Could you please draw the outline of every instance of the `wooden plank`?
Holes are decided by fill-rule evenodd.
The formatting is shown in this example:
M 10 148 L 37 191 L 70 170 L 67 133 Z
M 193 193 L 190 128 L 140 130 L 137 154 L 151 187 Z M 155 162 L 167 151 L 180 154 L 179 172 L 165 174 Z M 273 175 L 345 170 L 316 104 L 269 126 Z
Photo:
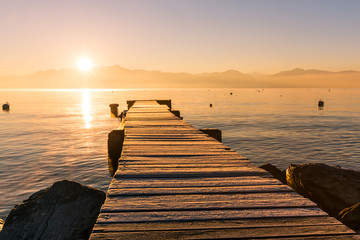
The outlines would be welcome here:
M 241 165 L 242 166 L 250 166 L 248 167 L 255 166 L 247 160 L 233 160 L 223 159 L 225 160 L 220 159 L 216 161 L 210 160 L 197 160 L 187 159 L 183 160 L 179 159 L 175 160 L 164 160 L 160 158 L 161 159 L 145 160 L 125 160 L 127 161 L 122 160 L 118 163 L 125 166 L 133 166 L 138 165 L 136 166 L 142 167 L 140 166 L 149 167 L 159 165 L 165 165 L 169 166 L 172 165 L 172 167 L 183 167 L 187 165 L 187 167 L 213 167 L 220 166 L 218 167 L 227 166 L 231 166 L 233 167 Z M 216 162 L 216 164 L 213 163 Z
M 128 127 L 132 127 L 151 126 L 176 126 L 180 127 L 185 126 L 183 127 L 188 127 L 195 128 L 188 123 L 182 120 L 178 119 L 178 121 L 169 120 L 169 121 L 164 120 L 162 121 L 145 121 L 147 122 L 142 121 L 130 120 L 130 121 L 126 119 L 125 126 Z
M 187 148 L 169 149 L 162 149 L 160 148 L 157 152 L 154 145 L 154 148 L 142 149 L 130 149 L 124 148 L 123 150 L 123 154 L 132 155 L 130 154 L 137 155 L 160 155 L 158 154 L 165 155 L 172 155 L 170 156 L 177 155 L 190 155 L 188 154 L 195 155 L 223 155 L 236 154 L 236 152 L 230 150 L 218 149 L 210 149 L 212 148 L 206 149 L 191 149 Z
M 142 179 L 131 179 L 115 178 L 112 180 L 110 188 L 124 188 L 122 189 L 131 188 L 164 188 L 199 187 L 216 187 L 245 186 L 268 185 L 278 185 L 280 182 L 274 178 L 253 176 L 244 176 L 242 177 L 225 177 L 217 178 L 213 177 L 209 178 L 175 179 L 146 179 L 146 182 Z
M 196 134 L 184 134 L 180 133 L 176 134 L 177 133 L 162 135 L 164 134 L 157 134 L 155 131 L 154 133 L 148 134 L 135 134 L 127 135 L 126 137 L 130 139 L 133 138 L 140 137 L 145 139 L 147 139 L 143 137 L 156 137 L 160 138 L 162 137 L 166 139 L 169 138 L 181 138 L 185 137 L 186 138 L 190 138 L 194 137 L 198 139 L 203 139 L 208 141 L 214 139 L 212 138 L 207 135 L 202 133 Z
M 122 154 L 125 156 L 130 156 L 128 155 L 135 156 L 144 156 L 163 157 L 169 157 L 173 156 L 184 157 L 189 157 L 196 156 L 200 157 L 205 156 L 211 156 L 215 157 L 219 156 L 228 155 L 231 157 L 232 155 L 236 155 L 236 152 L 231 151 L 221 152 L 197 152 L 195 148 L 194 150 L 184 149 L 186 150 L 175 152 L 138 152 L 140 153 L 132 152 L 129 153 L 125 151 Z
M 219 173 L 234 172 L 232 173 L 251 172 L 263 174 L 268 174 L 268 172 L 262 169 L 259 169 L 255 167 L 249 166 L 230 166 L 224 165 L 226 166 L 208 167 L 194 168 L 187 165 L 180 167 L 175 167 L 163 165 L 154 165 L 150 167 L 146 166 L 130 165 L 119 165 L 123 168 L 119 168 L 118 173 L 123 174 L 131 173 L 135 171 L 147 172 L 144 174 L 154 174 L 162 172 L 165 173 L 180 173 L 178 174 L 187 173 L 200 173 L 198 174 L 205 173 L 203 174 Z
M 315 237 L 333 237 L 336 239 L 340 234 L 344 235 L 348 234 L 349 239 L 355 236 L 348 230 L 344 230 L 342 226 L 338 225 L 333 226 L 304 226 L 294 227 L 290 226 L 286 227 L 274 227 L 250 229 L 245 228 L 241 229 L 236 228 L 232 229 L 228 229 L 184 230 L 160 231 L 142 231 L 116 232 L 118 233 L 110 232 L 106 234 L 98 233 L 96 237 L 100 238 L 105 235 L 106 235 L 106 239 L 112 238 L 125 239 L 169 239 L 222 239 L 254 239 L 294 237 L 308 238 Z
M 156 144 L 142 145 L 132 145 L 125 141 L 123 149 L 129 151 L 142 151 L 140 152 L 149 151 L 153 152 L 156 151 L 160 152 L 163 151 L 182 151 L 187 150 L 188 152 L 190 148 L 196 149 L 196 151 L 221 151 L 225 153 L 231 152 L 234 153 L 234 151 L 225 149 L 224 146 L 218 145 L 209 145 L 211 144 L 205 145 L 195 145 L 191 144 L 191 142 L 186 145 L 183 145 L 185 144 L 173 146 L 175 145 L 163 145 L 165 144 L 160 145 Z
M 117 212 L 140 211 L 162 211 L 207 210 L 244 209 L 260 209 L 283 208 L 288 208 L 309 207 L 316 208 L 316 204 L 311 201 L 300 196 L 292 192 L 272 192 L 237 194 L 215 194 L 217 193 L 206 195 L 200 193 L 188 195 L 159 195 L 161 196 L 151 195 L 147 196 L 147 194 L 135 196 L 118 196 L 124 193 L 116 189 L 108 192 L 108 196 L 102 208 L 101 212 Z
M 188 168 L 180 169 L 168 169 L 168 171 L 163 171 L 155 169 L 140 168 L 136 168 L 128 169 L 125 167 L 118 166 L 120 171 L 117 171 L 114 177 L 117 178 L 185 178 L 208 177 L 227 177 L 250 176 L 271 176 L 270 174 L 264 171 L 248 169 L 239 170 L 226 168 L 219 172 L 217 169 L 198 169 L 200 170 Z
M 212 210 L 190 211 L 173 211 L 135 212 L 109 213 L 100 213 L 98 219 L 98 223 L 111 223 L 134 222 L 149 222 L 172 221 L 192 221 L 205 220 L 236 219 L 245 219 L 268 218 L 285 218 L 298 217 L 321 216 L 328 216 L 327 214 L 318 208 L 282 208 L 278 209 L 256 209 L 234 210 Z
M 168 141 L 156 140 L 158 141 L 151 140 L 131 139 L 126 139 L 124 142 L 126 145 L 135 147 L 142 146 L 148 146 L 150 145 L 155 146 L 159 146 L 163 145 L 168 146 L 183 146 L 181 147 L 191 146 L 196 147 L 201 146 L 205 146 L 210 145 L 211 147 L 228 148 L 227 146 L 216 141 L 207 140 L 199 141 L 188 141 L 190 142 L 184 141 L 179 141 L 175 140 L 170 142 Z
M 222 145 L 214 144 L 203 144 L 201 145 L 197 144 L 193 144 L 192 142 L 180 144 L 179 145 L 167 144 L 159 144 L 155 142 L 155 143 L 142 144 L 134 145 L 136 144 L 131 144 L 128 142 L 124 142 L 124 149 L 128 150 L 147 151 L 156 151 L 157 149 L 162 150 L 168 150 L 166 151 L 177 150 L 187 148 L 194 148 L 198 150 L 199 151 L 206 151 L 214 149 L 214 150 L 229 151 L 224 149 L 226 148 Z
M 310 217 L 284 218 L 249 219 L 231 220 L 188 221 L 180 222 L 155 222 L 133 223 L 98 224 L 94 226 L 94 231 L 98 232 L 115 231 L 132 231 L 136 230 L 141 231 L 160 231 L 183 230 L 220 229 L 239 228 L 255 229 L 258 228 L 264 228 L 276 226 L 282 227 L 311 226 L 332 226 L 330 225 L 342 226 L 345 231 L 349 230 L 337 220 L 328 216 L 324 217 L 319 217 Z
M 145 237 L 145 239 L 152 239 L 160 238 L 161 232 L 165 232 L 166 236 L 162 235 L 165 239 L 171 239 L 171 234 L 177 233 L 175 238 L 185 238 L 184 232 L 187 232 L 197 230 L 200 232 L 216 231 L 220 230 L 221 231 L 229 230 L 236 231 L 236 229 L 246 229 L 254 235 L 244 235 L 244 232 L 236 234 L 234 238 L 238 239 L 242 237 L 244 238 L 251 237 L 252 239 L 257 236 L 256 234 L 258 229 L 270 229 L 277 227 L 277 232 L 275 233 L 281 232 L 282 235 L 287 234 L 288 238 L 297 231 L 306 229 L 308 235 L 302 235 L 301 239 L 308 237 L 312 239 L 342 239 L 339 234 L 345 234 L 344 239 L 354 239 L 351 237 L 355 237 L 348 228 L 341 224 L 335 219 L 327 217 L 313 217 L 311 218 L 266 219 L 260 219 L 209 221 L 181 222 L 167 222 L 141 223 L 103 224 L 99 224 L 94 227 L 94 233 L 104 236 L 109 233 L 115 234 L 125 232 L 130 232 L 134 234 L 129 238 L 140 236 Z M 322 233 L 310 230 L 310 229 L 318 226 L 322 229 Z M 152 232 L 155 234 L 143 236 L 144 232 L 150 233 Z M 269 235 L 268 233 L 267 237 L 273 237 L 278 238 L 281 236 Z M 214 238 L 215 235 L 208 235 L 208 238 Z M 223 233 L 221 238 L 227 238 Z M 190 237 L 195 238 L 192 234 Z M 297 228 L 302 226 L 302 229 Z M 180 233 L 176 231 L 183 231 Z M 142 233 L 138 235 L 135 233 Z
M 248 159 L 238 154 L 234 154 L 230 155 L 209 155 L 195 156 L 191 155 L 185 156 L 140 156 L 125 155 L 122 155 L 120 161 L 147 161 L 151 162 L 160 161 L 167 161 L 180 162 L 184 161 L 203 162 L 213 162 L 225 160 L 226 161 L 236 161 L 234 162 L 248 161 Z
M 228 163 L 226 162 L 217 164 L 209 163 L 182 163 L 164 162 L 148 163 L 127 161 L 126 163 L 120 162 L 120 169 L 126 168 L 131 168 L 133 167 L 139 169 L 137 168 L 142 168 L 146 169 L 150 168 L 154 169 L 158 168 L 162 169 L 171 168 L 171 169 L 176 168 L 178 169 L 183 168 L 195 168 L 193 169 L 200 168 L 198 169 L 205 168 L 214 168 L 219 169 L 217 168 L 232 167 L 238 167 L 240 163 Z M 250 163 L 244 163 L 240 165 L 242 166 L 246 166 L 251 167 L 254 166 Z
M 277 185 L 262 185 L 240 186 L 234 186 L 212 187 L 190 187 L 166 188 L 162 187 L 156 188 L 116 188 L 112 185 L 108 192 L 109 195 L 156 195 L 193 194 L 233 194 L 256 193 L 260 193 L 283 192 L 293 192 L 292 189 L 284 185 L 279 184 Z M 210 198 L 209 196 L 206 197 Z

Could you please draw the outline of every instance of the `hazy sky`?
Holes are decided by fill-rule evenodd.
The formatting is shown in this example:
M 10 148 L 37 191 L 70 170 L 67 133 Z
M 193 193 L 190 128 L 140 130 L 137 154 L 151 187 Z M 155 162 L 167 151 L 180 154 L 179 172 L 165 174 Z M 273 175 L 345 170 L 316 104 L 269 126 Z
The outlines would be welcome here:
M 41 70 L 75 67 L 77 59 L 83 55 L 91 56 L 95 65 L 106 66 L 118 64 L 126 68 L 194 73 L 220 71 L 234 69 L 244 72 L 258 71 L 268 73 L 291 69 L 296 67 L 321 69 L 334 71 L 351 69 L 360 70 L 360 1 L 356 0 L 100 0 L 30 0 L 0 0 L 0 75 L 32 73 Z

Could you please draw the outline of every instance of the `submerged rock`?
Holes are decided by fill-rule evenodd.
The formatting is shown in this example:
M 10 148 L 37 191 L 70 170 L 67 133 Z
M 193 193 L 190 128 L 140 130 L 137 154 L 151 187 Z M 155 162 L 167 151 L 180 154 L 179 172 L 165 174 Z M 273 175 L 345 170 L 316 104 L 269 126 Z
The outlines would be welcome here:
M 9 214 L 5 222 L 3 229 L 0 233 L 0 239 L 68 239 L 88 239 L 95 223 L 101 207 L 105 199 L 106 195 L 103 191 L 98 190 L 73 182 L 67 180 L 63 180 L 55 183 L 49 188 L 39 191 L 35 193 L 22 203 L 14 207 Z

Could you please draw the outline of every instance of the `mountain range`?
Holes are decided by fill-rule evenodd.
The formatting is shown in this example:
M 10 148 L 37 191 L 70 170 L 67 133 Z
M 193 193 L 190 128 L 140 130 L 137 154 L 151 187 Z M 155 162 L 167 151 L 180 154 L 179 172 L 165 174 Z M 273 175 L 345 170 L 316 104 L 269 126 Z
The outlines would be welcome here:
M 87 88 L 113 89 L 130 88 L 254 88 L 277 87 L 321 87 L 328 88 L 332 87 L 349 88 L 360 87 L 360 72 L 351 70 L 347 71 L 334 72 L 312 69 L 307 70 L 298 68 L 288 71 L 283 71 L 275 74 L 269 75 L 257 73 L 251 74 L 247 74 L 234 70 L 230 70 L 222 72 L 191 74 L 182 72 L 176 73 L 158 71 L 136 70 L 132 70 L 116 65 L 108 67 L 98 67 L 87 73 L 83 73 L 73 69 L 66 69 L 41 71 L 28 75 L 21 75 L 0 76 L 0 88 L 3 89 L 31 88 L 36 89 L 54 89 Z

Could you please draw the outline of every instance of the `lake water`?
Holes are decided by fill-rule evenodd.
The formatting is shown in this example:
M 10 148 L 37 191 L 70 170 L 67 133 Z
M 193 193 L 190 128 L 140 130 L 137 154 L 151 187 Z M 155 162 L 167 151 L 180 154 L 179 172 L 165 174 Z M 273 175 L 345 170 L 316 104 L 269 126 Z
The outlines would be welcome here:
M 0 218 L 5 219 L 11 208 L 26 199 L 34 192 L 50 186 L 57 180 L 68 179 L 106 191 L 111 179 L 108 168 L 107 151 L 107 134 L 118 125 L 118 119 L 110 117 L 109 103 L 120 103 L 119 110 L 126 109 L 126 100 L 135 99 L 172 99 L 173 108 L 179 110 L 186 121 L 198 128 L 220 128 L 223 132 L 223 143 L 247 157 L 255 164 L 259 166 L 265 163 L 271 163 L 284 170 L 290 163 L 322 162 L 332 165 L 339 165 L 345 168 L 360 170 L 360 89 L 157 89 L 159 90 L 67 91 L 0 91 L 0 103 L 11 102 L 11 112 L 0 112 Z M 322 110 L 316 106 L 319 99 L 324 100 L 325 106 Z M 213 107 L 208 107 L 211 102 Z

